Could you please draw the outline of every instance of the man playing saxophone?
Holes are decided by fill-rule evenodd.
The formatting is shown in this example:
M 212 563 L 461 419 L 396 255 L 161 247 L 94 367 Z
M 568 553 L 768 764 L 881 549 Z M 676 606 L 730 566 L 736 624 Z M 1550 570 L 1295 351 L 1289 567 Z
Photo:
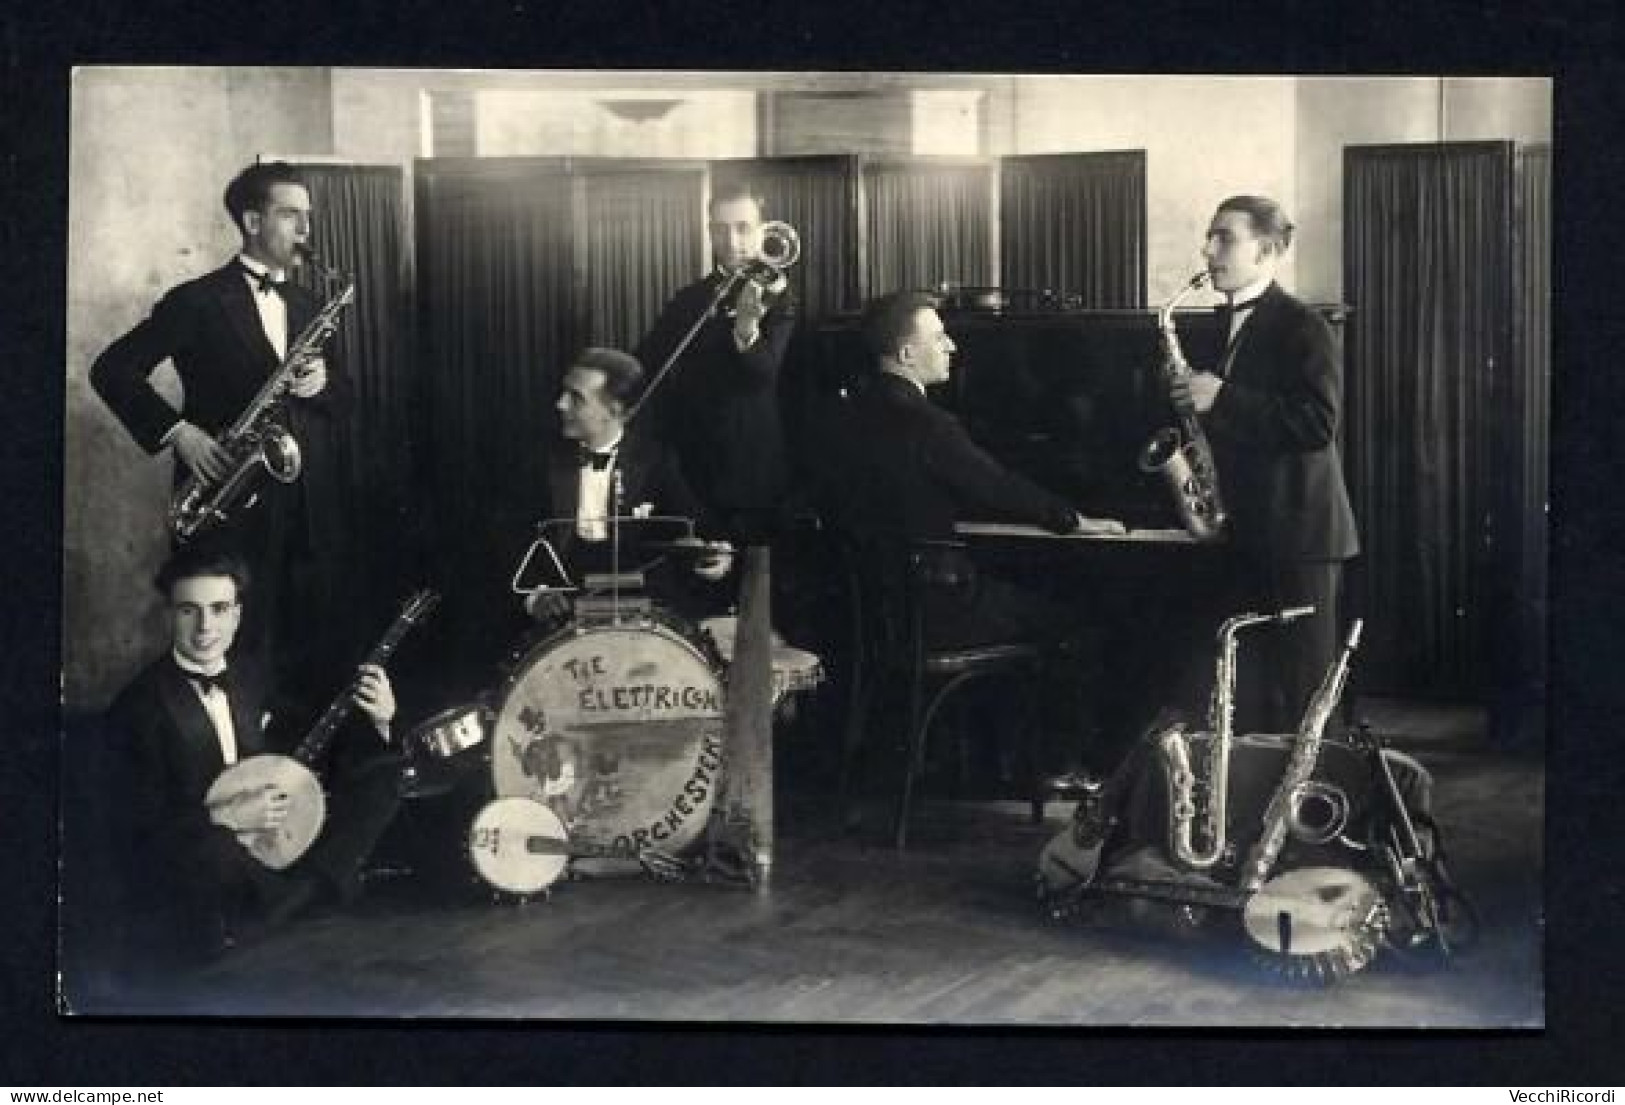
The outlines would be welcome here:
M 1243 610 L 1273 611 L 1312 605 L 1316 613 L 1271 631 L 1263 645 L 1268 680 L 1255 707 L 1243 695 L 1243 730 L 1292 732 L 1337 650 L 1340 621 L 1338 605 L 1342 564 L 1360 549 L 1336 445 L 1342 397 L 1342 366 L 1331 331 L 1320 316 L 1274 282 L 1294 228 L 1277 202 L 1261 196 L 1236 196 L 1222 201 L 1211 221 L 1203 253 L 1214 288 L 1227 298 L 1219 314 L 1229 342 L 1214 371 L 1197 371 L 1169 387 L 1177 408 L 1196 413 L 1209 436 L 1227 511 L 1238 586 L 1219 616 Z
M 171 450 L 176 459 L 177 484 L 189 473 L 211 483 L 224 477 L 232 460 L 216 439 L 251 402 L 286 355 L 289 343 L 322 307 L 318 297 L 288 280 L 310 238 L 311 204 L 308 189 L 291 165 L 277 162 L 250 165 L 229 182 L 223 203 L 241 237 L 240 253 L 220 268 L 173 288 L 159 300 L 148 317 L 115 341 L 90 366 L 90 383 L 134 439 L 149 455 Z M 275 627 L 311 624 L 301 613 L 319 606 L 325 586 L 319 579 L 345 529 L 333 421 L 347 389 L 322 357 L 307 359 L 292 378 L 281 419 L 300 447 L 303 478 L 286 485 L 266 481 L 257 506 L 229 518 L 225 535 L 247 556 L 261 584 L 260 616 L 244 632 L 270 655 L 278 655 Z M 173 364 L 184 394 L 178 411 L 151 384 L 151 376 L 166 359 Z

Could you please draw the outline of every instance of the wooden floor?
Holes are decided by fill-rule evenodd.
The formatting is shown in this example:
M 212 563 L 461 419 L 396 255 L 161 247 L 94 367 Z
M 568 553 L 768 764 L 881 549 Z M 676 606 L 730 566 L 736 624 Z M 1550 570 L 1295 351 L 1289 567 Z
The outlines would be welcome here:
M 469 883 L 438 884 L 419 873 L 377 881 L 364 901 L 348 912 L 315 917 L 192 974 L 154 988 L 134 986 L 87 941 L 64 943 L 64 1005 L 77 1013 L 450 1018 L 1001 1024 L 1536 1027 L 1542 1023 L 1541 876 L 1542 778 L 1538 762 L 1477 751 L 1474 736 L 1411 714 L 1388 723 L 1411 727 L 1419 753 L 1438 777 L 1437 812 L 1448 833 L 1454 870 L 1484 916 L 1481 941 L 1448 969 L 1423 971 L 1387 956 L 1332 990 L 1290 988 L 1256 969 L 1241 941 L 1209 935 L 1188 939 L 1054 924 L 1037 910 L 1030 876 L 1041 844 L 1065 825 L 1070 807 L 1053 803 L 1046 825 L 1033 826 L 1018 803 L 933 800 L 922 805 L 910 852 L 894 852 L 881 826 L 852 838 L 832 834 L 812 795 L 781 810 L 780 837 L 769 887 L 761 891 L 640 881 L 576 881 L 527 906 L 491 903 Z

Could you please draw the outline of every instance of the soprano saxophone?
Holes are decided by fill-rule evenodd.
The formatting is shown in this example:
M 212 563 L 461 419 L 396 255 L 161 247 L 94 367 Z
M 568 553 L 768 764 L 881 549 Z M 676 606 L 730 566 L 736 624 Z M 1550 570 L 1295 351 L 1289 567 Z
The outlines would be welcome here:
M 1146 473 L 1161 473 L 1167 483 L 1182 525 L 1198 541 L 1212 541 L 1221 537 L 1228 520 L 1220 490 L 1218 473 L 1210 445 L 1195 412 L 1181 412 L 1175 425 L 1161 429 L 1144 445 L 1139 458 L 1139 468 Z M 1161 374 L 1169 387 L 1193 374 L 1181 347 L 1173 317 L 1174 309 L 1181 300 L 1207 283 L 1209 273 L 1200 270 L 1158 311 L 1158 324 L 1162 348 Z
M 1164 775 L 1168 786 L 1169 850 L 1182 865 L 1202 871 L 1216 866 L 1227 852 L 1227 806 L 1237 672 L 1237 636 L 1242 629 L 1266 623 L 1282 624 L 1312 614 L 1314 607 L 1289 608 L 1273 614 L 1243 613 L 1225 620 L 1217 634 L 1218 648 L 1208 714 L 1209 734 L 1189 734 L 1181 723 L 1171 726 L 1158 736 L 1156 745 L 1164 761 Z M 1199 742 L 1208 745 L 1201 779 L 1193 768 L 1192 745 Z M 1198 790 L 1205 790 L 1206 796 L 1198 812 Z M 1196 844 L 1198 819 L 1201 824 L 1202 844 Z
M 1316 767 L 1325 727 L 1336 709 L 1346 683 L 1352 654 L 1358 646 L 1363 622 L 1357 619 L 1351 625 L 1342 649 L 1331 665 L 1305 711 L 1285 771 L 1263 815 L 1262 831 L 1241 866 L 1239 884 L 1246 891 L 1255 892 L 1265 883 L 1287 839 L 1300 817 L 1299 807 L 1311 793 L 1311 778 Z
M 172 534 L 182 544 L 228 519 L 231 511 L 253 503 L 256 485 L 262 472 L 281 484 L 297 481 L 304 465 L 299 443 L 278 420 L 295 375 L 316 356 L 338 327 L 341 312 L 355 300 L 354 279 L 345 279 L 337 293 L 330 298 L 289 346 L 285 357 L 237 419 L 216 440 L 230 458 L 227 474 L 218 481 L 210 481 L 193 472 L 176 488 L 168 514 Z M 299 250 L 315 264 L 315 253 L 302 245 Z M 334 280 L 337 275 L 326 270 L 324 278 Z

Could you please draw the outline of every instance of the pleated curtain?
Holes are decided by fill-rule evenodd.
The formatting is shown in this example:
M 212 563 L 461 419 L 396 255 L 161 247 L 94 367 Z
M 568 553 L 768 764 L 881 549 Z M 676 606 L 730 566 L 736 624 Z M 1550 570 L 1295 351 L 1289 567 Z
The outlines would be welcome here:
M 1086 308 L 1130 308 L 1144 306 L 1146 281 L 1146 156 L 1144 151 L 1010 156 L 1000 160 L 1000 243 L 1001 283 L 1007 290 L 1048 291 Z
M 1345 157 L 1345 293 L 1354 308 L 1347 331 L 1347 456 L 1349 480 L 1365 552 L 1351 601 L 1367 618 L 1367 647 L 1361 649 L 1364 687 L 1396 693 L 1462 697 L 1481 695 L 1489 675 L 1490 634 L 1513 631 L 1502 620 L 1507 558 L 1495 521 L 1497 485 L 1515 475 L 1504 448 L 1505 427 L 1524 413 L 1507 407 L 1509 374 L 1519 370 L 1510 357 L 1511 146 L 1502 142 L 1348 148 Z

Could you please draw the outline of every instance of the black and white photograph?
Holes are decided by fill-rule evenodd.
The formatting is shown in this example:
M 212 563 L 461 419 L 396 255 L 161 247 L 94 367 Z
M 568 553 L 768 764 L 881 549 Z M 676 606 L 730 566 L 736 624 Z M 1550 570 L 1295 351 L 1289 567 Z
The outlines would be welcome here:
M 68 132 L 57 1007 L 66 1018 L 333 1018 L 808 1025 L 1537 1030 L 1545 1026 L 1553 80 L 1543 75 L 1171 75 L 927 72 L 85 65 L 73 70 Z

